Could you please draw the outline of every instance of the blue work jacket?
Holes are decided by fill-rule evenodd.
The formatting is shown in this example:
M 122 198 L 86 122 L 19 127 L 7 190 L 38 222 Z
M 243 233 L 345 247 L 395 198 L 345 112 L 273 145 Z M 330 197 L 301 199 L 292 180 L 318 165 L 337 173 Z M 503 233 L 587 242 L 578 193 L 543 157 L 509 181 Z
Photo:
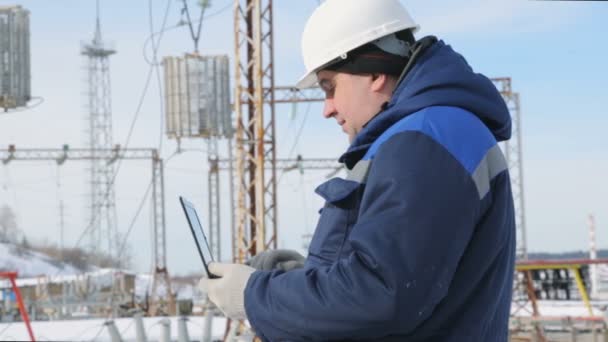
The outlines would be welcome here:
M 356 137 L 347 151 L 340 159 L 348 168 L 348 177 L 331 179 L 317 188 L 317 193 L 325 199 L 304 268 L 290 271 L 254 272 L 245 289 L 245 306 L 248 318 L 255 332 L 265 341 L 330 341 L 353 340 L 384 341 L 507 341 L 516 242 L 514 210 L 507 163 L 497 143 L 511 137 L 511 118 L 505 102 L 490 80 L 472 70 L 463 57 L 439 40 L 427 48 L 400 84 L 389 103 Z

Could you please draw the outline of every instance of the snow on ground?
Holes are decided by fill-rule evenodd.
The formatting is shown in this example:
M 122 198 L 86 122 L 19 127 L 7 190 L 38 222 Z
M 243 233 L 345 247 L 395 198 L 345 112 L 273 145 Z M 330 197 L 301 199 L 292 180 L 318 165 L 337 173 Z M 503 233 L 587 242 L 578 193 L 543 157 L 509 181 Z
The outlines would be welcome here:
M 89 319 L 85 320 L 57 321 L 45 321 L 33 322 L 32 327 L 36 339 L 50 341 L 110 341 L 110 336 L 104 319 Z M 579 317 L 588 316 L 588 312 L 583 303 L 577 302 L 543 301 L 539 301 L 539 309 L 542 316 L 560 316 Z M 169 319 L 172 340 L 177 340 L 178 334 L 178 317 L 145 317 L 143 320 L 147 338 L 151 341 L 159 340 L 162 331 L 161 325 L 162 319 Z M 27 331 L 23 322 L 0 324 L 0 340 L 28 340 Z M 120 318 L 113 320 L 124 341 L 135 341 L 136 335 L 134 318 Z M 205 316 L 188 316 L 187 321 L 188 336 L 193 340 L 201 340 L 204 332 Z M 226 324 L 226 319 L 222 317 L 213 317 L 212 322 L 212 339 L 221 339 L 224 335 Z M 593 313 L 600 316 L 607 314 L 596 307 Z M 594 303 L 598 306 L 602 306 L 602 303 Z
M 89 319 L 85 320 L 33 322 L 32 329 L 36 340 L 53 341 L 110 341 L 110 335 L 103 319 Z M 170 331 L 173 341 L 178 339 L 178 317 L 144 317 L 143 322 L 147 337 L 149 341 L 159 340 L 162 332 L 161 322 L 165 319 L 170 319 Z M 13 323 L 0 324 L 0 340 L 5 341 L 15 340 L 20 341 L 30 340 L 24 322 L 15 322 Z M 131 318 L 121 318 L 113 320 L 124 341 L 135 341 L 136 337 L 135 320 Z M 189 316 L 187 322 L 188 336 L 193 340 L 201 340 L 204 332 L 205 316 Z M 226 325 L 226 319 L 222 317 L 213 317 L 212 322 L 212 339 L 223 339 Z
M 548 316 L 553 317 L 557 316 L 580 317 L 584 317 L 589 316 L 589 311 L 583 302 L 573 301 L 553 301 L 539 300 L 537 303 L 539 312 L 541 316 Z M 592 302 L 592 308 L 594 316 L 604 316 L 607 314 L 606 309 L 608 302 Z M 530 303 L 523 309 L 517 311 L 517 316 L 526 317 L 531 316 L 532 309 Z M 511 312 L 513 314 L 516 308 L 516 307 L 512 305 Z
M 76 280 L 80 277 L 87 275 L 103 283 L 110 283 L 114 273 L 124 271 L 109 269 L 98 269 L 84 274 L 72 266 L 52 259 L 44 254 L 28 250 L 19 249 L 16 245 L 0 243 L 0 271 L 18 271 L 17 285 L 36 284 L 39 280 L 39 276 L 46 276 L 50 282 L 56 282 Z M 32 323 L 35 336 L 38 340 L 71 341 L 110 341 L 109 335 L 103 319 L 88 319 L 71 321 L 41 321 Z M 542 316 L 559 316 L 582 317 L 589 315 L 587 308 L 580 302 L 550 301 L 539 301 L 539 311 Z M 25 326 L 22 322 L 0 324 L 0 340 L 28 340 L 28 335 Z M 152 274 L 136 274 L 135 295 L 141 298 L 151 291 L 152 279 Z M 132 318 L 121 318 L 114 321 L 124 340 L 135 340 L 134 322 Z M 149 339 L 154 340 L 159 338 L 161 330 L 161 317 L 144 318 L 144 325 Z M 190 337 L 198 340 L 203 333 L 204 317 L 196 316 L 190 316 L 187 324 Z M 184 285 L 177 290 L 178 299 L 186 298 L 203 299 L 194 286 Z M 217 317 L 213 321 L 213 337 L 219 339 L 224 333 L 226 319 Z M 608 301 L 594 303 L 593 308 L 594 315 L 607 317 Z M 606 289 L 608 284 L 608 265 L 598 266 L 601 285 L 601 289 Z M 170 317 L 171 323 L 171 335 L 177 339 L 177 317 Z M 166 291 L 164 283 L 160 281 L 157 293 L 162 296 Z M 518 316 L 529 316 L 531 310 L 519 310 Z M 0 281 L 0 288 L 10 286 L 9 281 Z
M 41 275 L 58 275 L 77 274 L 82 272 L 68 264 L 57 261 L 44 254 L 30 250 L 20 248 L 16 245 L 4 243 L 0 243 L 0 270 L 5 271 L 18 271 L 18 277 L 33 277 Z

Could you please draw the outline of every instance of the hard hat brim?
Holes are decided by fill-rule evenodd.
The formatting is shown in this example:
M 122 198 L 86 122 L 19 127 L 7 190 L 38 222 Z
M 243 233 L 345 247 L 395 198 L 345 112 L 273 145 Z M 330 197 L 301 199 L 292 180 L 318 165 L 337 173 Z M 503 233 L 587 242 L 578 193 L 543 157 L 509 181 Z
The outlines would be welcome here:
M 300 79 L 296 84 L 296 88 L 301 89 L 311 88 L 317 85 L 318 81 L 316 73 L 316 71 L 314 71 L 306 74 L 302 77 Z

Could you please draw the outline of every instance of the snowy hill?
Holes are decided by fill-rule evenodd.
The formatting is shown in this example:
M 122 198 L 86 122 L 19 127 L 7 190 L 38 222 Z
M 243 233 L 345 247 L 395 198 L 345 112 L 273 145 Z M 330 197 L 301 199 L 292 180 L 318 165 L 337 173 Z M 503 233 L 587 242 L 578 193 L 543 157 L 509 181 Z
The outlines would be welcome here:
M 9 243 L 0 243 L 0 271 L 14 271 L 18 272 L 18 277 L 22 278 L 39 276 L 44 275 L 65 275 L 78 274 L 82 272 L 71 265 L 54 259 L 44 254 Z
M 39 277 L 46 277 L 48 282 L 58 282 L 73 281 L 79 277 L 88 276 L 99 286 L 108 286 L 116 274 L 123 273 L 134 274 L 130 271 L 113 268 L 102 268 L 91 266 L 86 271 L 78 269 L 69 263 L 59 261 L 45 254 L 10 243 L 0 243 L 0 271 L 18 271 L 17 285 L 21 286 L 39 283 Z M 172 291 L 177 294 L 177 299 L 191 298 L 195 297 L 195 287 L 198 281 L 198 276 L 191 279 L 175 279 Z M 152 273 L 136 274 L 135 287 L 135 295 L 142 298 L 151 291 Z M 165 295 L 166 289 L 162 282 L 157 289 L 157 294 L 161 296 Z M 11 284 L 0 279 L 0 288 Z

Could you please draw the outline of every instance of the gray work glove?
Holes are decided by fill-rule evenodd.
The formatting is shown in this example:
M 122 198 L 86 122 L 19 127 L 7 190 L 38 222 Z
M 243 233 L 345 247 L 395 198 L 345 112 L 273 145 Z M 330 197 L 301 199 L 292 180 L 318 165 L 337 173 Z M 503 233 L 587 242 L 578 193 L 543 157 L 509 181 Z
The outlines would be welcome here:
M 278 250 L 266 250 L 256 255 L 246 263 L 248 265 L 258 270 L 268 271 L 277 269 L 285 271 L 289 271 L 293 269 L 304 267 L 305 258 L 298 253 L 292 250 Z

